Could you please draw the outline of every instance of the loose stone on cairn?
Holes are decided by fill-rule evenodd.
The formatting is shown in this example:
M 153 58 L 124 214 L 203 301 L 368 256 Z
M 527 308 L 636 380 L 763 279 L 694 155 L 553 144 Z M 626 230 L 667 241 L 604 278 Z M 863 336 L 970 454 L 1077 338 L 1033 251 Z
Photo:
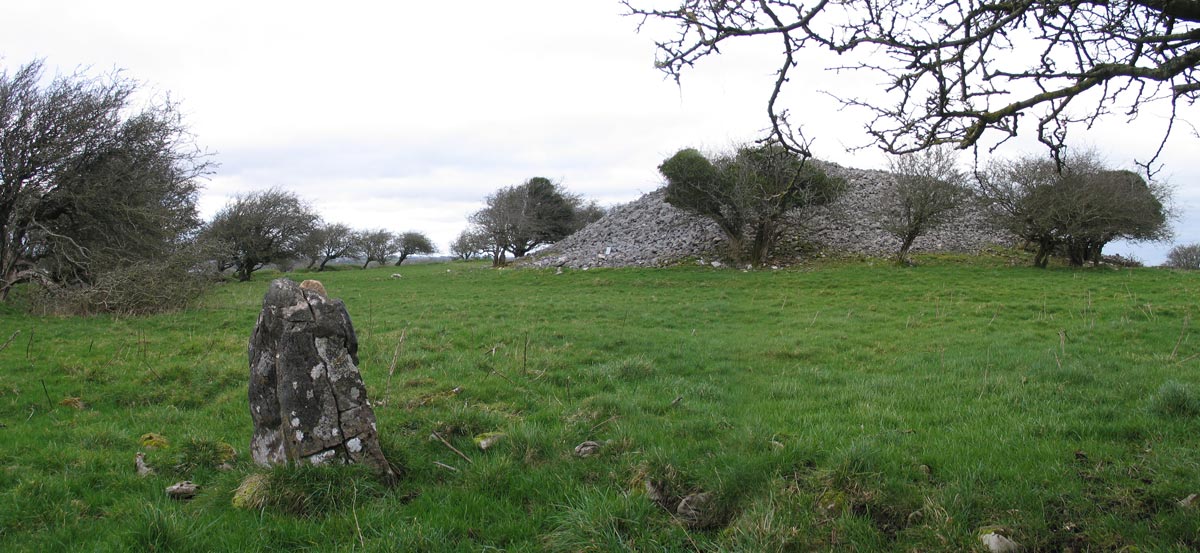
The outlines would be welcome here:
M 249 399 L 254 428 L 250 448 L 253 460 L 263 466 L 293 463 L 362 463 L 372 467 L 389 479 L 396 478 L 396 471 L 385 458 L 379 444 L 375 418 L 358 369 L 357 338 L 343 301 L 329 298 L 320 282 L 311 280 L 298 285 L 289 279 L 276 279 L 271 284 L 249 344 L 250 383 Z

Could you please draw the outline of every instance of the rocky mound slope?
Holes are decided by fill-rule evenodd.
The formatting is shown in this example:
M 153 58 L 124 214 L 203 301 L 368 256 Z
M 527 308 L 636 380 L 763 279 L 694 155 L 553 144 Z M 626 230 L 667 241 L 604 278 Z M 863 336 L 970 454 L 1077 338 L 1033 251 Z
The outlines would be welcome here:
M 580 268 L 608 266 L 662 266 L 693 258 L 721 258 L 722 236 L 717 226 L 707 219 L 681 210 L 664 202 L 665 190 L 659 189 L 627 204 L 612 208 L 606 216 L 533 257 L 530 263 L 536 267 L 561 266 Z M 900 243 L 881 228 L 875 215 L 881 193 L 894 183 L 890 174 L 882 171 L 852 169 L 822 162 L 822 166 L 830 175 L 844 178 L 848 189 L 841 198 L 829 205 L 789 212 L 787 228 L 775 252 L 775 257 L 785 261 L 801 257 L 804 251 L 827 250 L 878 256 L 893 255 Z M 992 244 L 1010 244 L 1014 241 L 1005 233 L 991 227 L 977 208 L 967 208 L 955 219 L 917 240 L 912 249 L 916 252 L 976 252 Z

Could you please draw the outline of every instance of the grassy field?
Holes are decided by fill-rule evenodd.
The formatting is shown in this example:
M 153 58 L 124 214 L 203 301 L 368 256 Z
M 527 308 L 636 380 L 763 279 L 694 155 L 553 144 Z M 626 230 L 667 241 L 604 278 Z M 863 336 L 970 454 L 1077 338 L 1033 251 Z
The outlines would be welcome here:
M 1200 509 L 1177 504 L 1200 487 L 1200 343 L 1192 316 L 1200 312 L 1200 275 L 1154 269 L 1040 270 L 1011 266 L 1003 259 L 928 258 L 915 268 L 859 262 L 751 273 L 697 267 L 584 271 L 492 270 L 473 264 L 438 264 L 320 273 L 331 295 L 345 300 L 359 334 L 362 373 L 374 402 L 386 453 L 407 475 L 390 489 L 355 467 L 262 470 L 245 457 L 251 429 L 246 396 L 246 345 L 270 277 L 222 285 L 188 311 L 144 318 L 43 318 L 0 306 L 0 342 L 17 333 L 0 356 L 0 551 L 462 550 L 559 551 L 951 551 L 982 550 L 978 534 L 997 528 L 1030 551 L 1190 551 L 1200 548 Z M 652 501 L 647 485 L 668 496 L 710 493 L 703 524 L 689 524 Z M 234 509 L 230 498 L 244 477 L 266 471 L 270 501 L 260 509 Z M 196 500 L 168 500 L 164 487 L 187 477 L 202 486 Z M 231 471 L 216 470 L 218 443 L 230 443 L 241 452 Z M 501 431 L 505 439 L 485 452 L 474 446 L 474 436 Z M 158 473 L 139 479 L 133 467 L 141 450 Z M 599 454 L 581 459 L 572 452 L 585 439 L 600 443 Z M 146 450 L 139 441 L 146 432 L 160 434 L 170 446 Z M 434 430 L 447 438 L 470 462 L 429 436 Z

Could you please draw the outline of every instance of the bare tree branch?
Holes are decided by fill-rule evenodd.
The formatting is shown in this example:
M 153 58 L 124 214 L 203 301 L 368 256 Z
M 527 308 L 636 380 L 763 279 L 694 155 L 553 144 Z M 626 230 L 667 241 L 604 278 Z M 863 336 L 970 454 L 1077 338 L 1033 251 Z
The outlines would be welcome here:
M 848 57 L 851 61 L 836 68 L 869 71 L 886 78 L 885 99 L 854 94 L 834 94 L 844 105 L 868 109 L 873 115 L 865 131 L 886 152 L 904 154 L 946 143 L 968 149 L 990 136 L 999 143 L 1019 134 L 1022 117 L 1030 118 L 1040 140 L 1060 159 L 1070 127 L 1091 125 L 1115 112 L 1134 118 L 1143 104 L 1166 100 L 1192 106 L 1200 94 L 1200 0 L 1003 0 L 890 0 L 830 2 L 822 0 L 809 3 L 783 0 L 682 0 L 676 10 L 645 8 L 641 0 L 622 0 L 628 15 L 675 25 L 674 37 L 658 42 L 657 66 L 677 82 L 681 74 L 729 40 L 773 35 L 784 43 L 777 78 L 766 101 L 773 139 L 807 155 L 809 142 L 802 137 L 793 141 L 786 110 L 779 107 L 789 72 L 820 49 Z

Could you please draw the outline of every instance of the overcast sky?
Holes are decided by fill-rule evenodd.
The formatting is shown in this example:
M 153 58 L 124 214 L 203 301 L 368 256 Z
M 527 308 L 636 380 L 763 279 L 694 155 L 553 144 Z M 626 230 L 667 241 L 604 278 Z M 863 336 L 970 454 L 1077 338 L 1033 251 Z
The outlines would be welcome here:
M 655 166 L 683 146 L 719 149 L 760 136 L 778 48 L 773 40 L 732 45 L 686 74 L 680 88 L 654 68 L 654 38 L 665 39 L 666 29 L 636 31 L 637 21 L 623 16 L 617 0 L 460 0 L 453 2 L 277 2 L 49 1 L 0 2 L 0 64 L 9 68 L 43 57 L 50 71 L 69 73 L 82 66 L 99 75 L 118 67 L 156 96 L 179 101 L 198 142 L 220 164 L 201 196 L 200 207 L 207 218 L 236 194 L 276 186 L 291 190 L 312 202 L 326 220 L 358 227 L 426 231 L 444 251 L 490 191 L 540 175 L 561 181 L 568 190 L 608 205 L 630 201 L 662 185 Z M 874 150 L 846 151 L 865 142 L 861 114 L 844 111 L 817 90 L 832 82 L 870 91 L 871 79 L 850 80 L 815 70 L 797 73 L 786 104 L 815 141 L 816 155 L 851 167 L 882 168 L 886 159 Z M 1200 241 L 1200 141 L 1186 125 L 1165 151 L 1163 175 L 1176 187 L 1176 243 Z M 1090 132 L 1073 134 L 1120 166 L 1151 156 L 1161 135 L 1163 117 L 1150 114 L 1133 124 L 1114 120 Z M 1105 252 L 1132 253 L 1147 263 L 1160 263 L 1170 245 L 1110 246 Z M 1182 115 L 1200 125 L 1200 109 Z

